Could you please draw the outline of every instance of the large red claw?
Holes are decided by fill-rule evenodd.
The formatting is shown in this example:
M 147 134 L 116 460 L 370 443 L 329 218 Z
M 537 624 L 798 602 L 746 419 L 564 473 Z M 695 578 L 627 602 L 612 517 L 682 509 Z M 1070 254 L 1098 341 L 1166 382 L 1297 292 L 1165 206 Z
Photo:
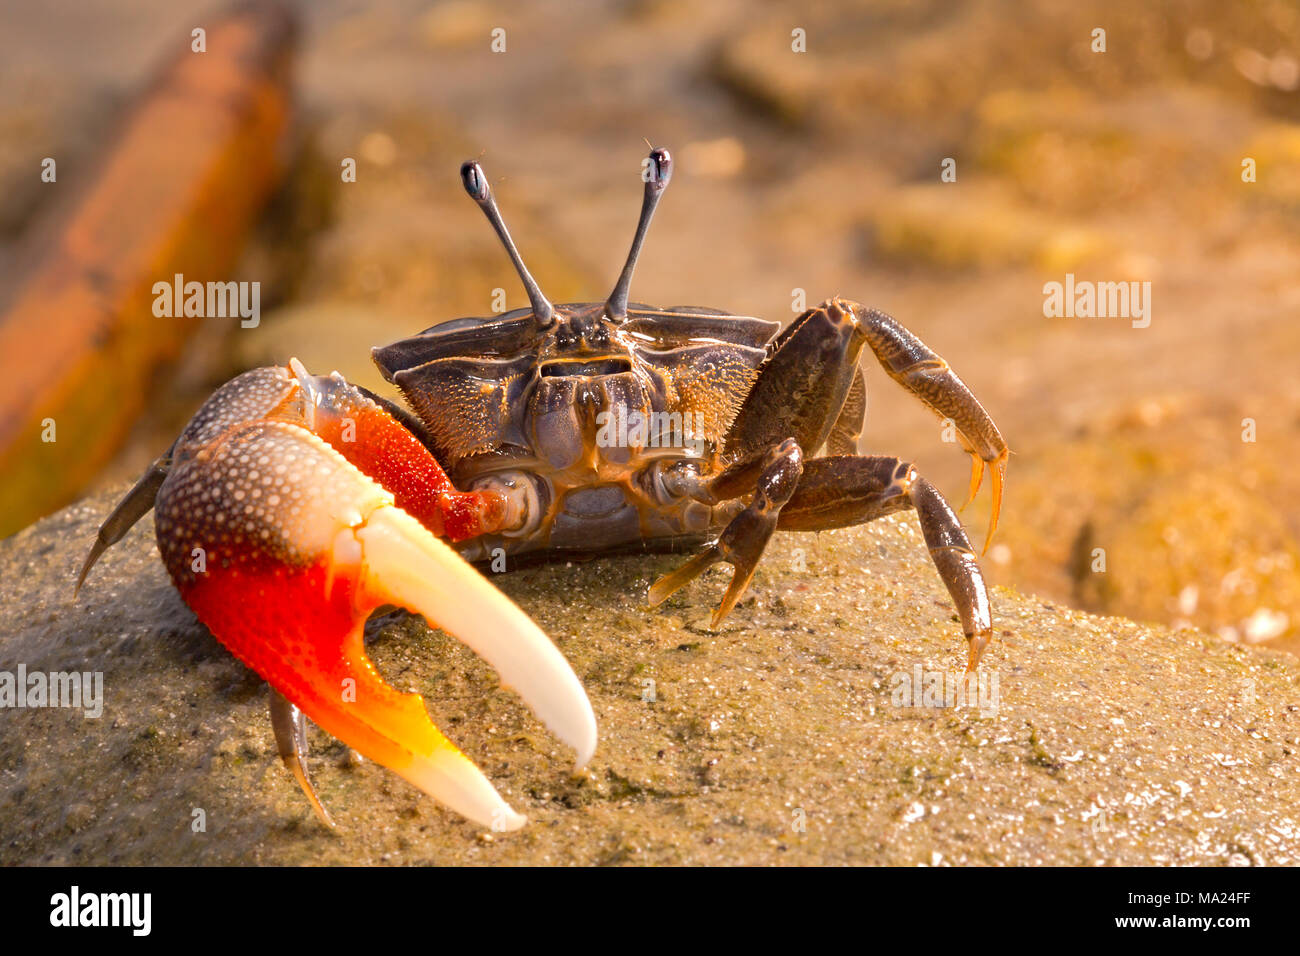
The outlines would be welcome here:
M 510 808 L 476 766 L 434 727 L 419 695 L 398 692 L 386 683 L 365 654 L 362 629 L 369 612 L 383 604 L 400 604 L 453 634 L 486 659 L 556 735 L 576 750 L 579 767 L 591 757 L 597 740 L 594 715 L 581 684 L 557 648 L 525 614 L 415 518 L 396 505 L 394 497 L 306 427 L 272 417 L 227 427 L 189 456 L 178 456 L 158 496 L 156 528 L 163 559 L 184 599 L 221 642 L 320 727 L 471 820 L 498 829 L 517 829 L 525 818 Z

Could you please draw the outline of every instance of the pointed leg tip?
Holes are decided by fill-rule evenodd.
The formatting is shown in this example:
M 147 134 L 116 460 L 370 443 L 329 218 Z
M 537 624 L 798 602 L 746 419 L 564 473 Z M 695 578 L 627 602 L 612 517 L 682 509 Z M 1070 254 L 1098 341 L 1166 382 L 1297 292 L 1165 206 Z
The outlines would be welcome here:
M 306 796 L 317 819 L 328 829 L 332 831 L 337 830 L 336 825 L 328 811 L 320 800 L 312 784 L 300 759 L 293 757 L 284 758 L 285 763 L 291 771 L 302 791 Z
M 995 536 L 998 525 L 1000 514 L 1000 507 L 996 507 L 990 517 L 990 522 L 987 530 L 984 544 L 980 556 L 982 557 L 986 555 Z
M 968 637 L 968 661 L 966 671 L 970 673 L 976 671 L 979 663 L 986 649 L 992 638 L 992 630 L 991 628 Z
M 337 825 L 328 811 L 318 800 L 313 800 L 312 806 L 316 819 L 328 830 L 332 832 L 337 832 Z
M 965 510 L 975 499 L 982 484 L 985 467 L 984 461 L 976 454 L 971 452 L 972 468 L 968 497 L 958 510 L 960 512 Z
M 314 792 L 309 794 L 310 798 L 310 802 L 315 815 L 321 824 L 331 831 L 337 831 L 337 826 L 328 810 L 318 798 Z
M 660 578 L 651 585 L 647 592 L 647 605 L 652 608 L 660 606 L 677 589 L 670 587 L 669 580 L 670 574 Z
M 73 599 L 76 599 L 90 572 L 106 548 L 102 547 L 98 540 L 88 554 L 79 572 L 74 589 Z
M 998 525 L 1002 503 L 1007 461 L 1009 451 L 1004 450 L 1000 456 L 991 463 L 992 503 L 990 522 L 984 546 L 981 557 L 987 554 Z

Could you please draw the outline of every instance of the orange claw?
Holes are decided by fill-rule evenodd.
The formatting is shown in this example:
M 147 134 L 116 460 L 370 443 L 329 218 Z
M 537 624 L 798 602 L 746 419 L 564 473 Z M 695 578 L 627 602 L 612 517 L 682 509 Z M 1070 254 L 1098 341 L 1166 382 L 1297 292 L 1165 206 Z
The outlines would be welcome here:
M 594 715 L 579 681 L 557 648 L 518 607 L 397 503 L 396 498 L 307 426 L 331 420 L 319 387 L 330 380 L 310 379 L 296 366 L 297 382 L 287 369 L 266 369 L 237 379 L 211 399 L 178 442 L 172 466 L 158 495 L 156 527 L 160 551 L 180 594 L 216 637 L 295 707 L 329 733 L 473 821 L 498 829 L 516 829 L 526 821 L 501 798 L 480 770 L 433 725 L 419 695 L 398 692 L 384 681 L 364 652 L 363 628 L 370 611 L 386 603 L 405 607 L 450 632 L 486 659 L 556 735 L 577 750 L 579 767 L 591 757 L 597 740 Z M 398 422 L 377 416 L 368 404 L 369 434 L 358 436 L 358 444 L 398 440 Z M 434 509 L 450 500 L 456 515 L 478 499 L 434 488 L 424 502 Z M 315 804 L 305 773 L 295 774 Z M 247 415 L 257 405 L 270 406 L 259 418 Z M 304 409 L 304 392 L 317 406 Z
M 986 462 L 978 453 L 967 446 L 967 450 L 971 457 L 972 465 L 969 494 L 967 499 L 958 510 L 962 511 L 974 500 L 982 484 L 982 479 L 986 466 L 990 469 L 993 498 L 990 522 L 981 556 L 987 553 L 996 529 L 1001 509 L 1007 462 L 1010 451 L 1004 448 L 998 456 Z
M 969 492 L 968 497 L 958 510 L 962 511 L 973 502 L 981 486 L 985 465 L 984 461 L 975 451 L 967 449 L 972 461 L 972 467 Z
M 992 494 L 992 504 L 990 522 L 981 556 L 987 553 L 996 530 L 1002 504 L 1003 492 L 1009 450 L 1004 449 L 999 456 L 990 463 Z

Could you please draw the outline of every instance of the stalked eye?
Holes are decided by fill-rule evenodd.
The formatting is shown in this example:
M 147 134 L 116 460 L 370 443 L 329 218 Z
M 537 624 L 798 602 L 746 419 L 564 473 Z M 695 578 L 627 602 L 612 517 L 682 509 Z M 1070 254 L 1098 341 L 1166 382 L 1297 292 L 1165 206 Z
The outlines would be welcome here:
M 672 160 L 669 151 L 665 148 L 660 147 L 652 150 L 648 157 L 649 163 L 647 170 L 647 182 L 658 183 L 661 188 L 667 185 L 671 178 L 672 172 Z
M 468 161 L 462 164 L 460 171 L 464 188 L 471 198 L 481 202 L 488 198 L 488 184 L 482 168 L 476 161 Z
M 672 164 L 671 155 L 667 149 L 659 147 L 652 149 L 642 166 L 642 178 L 645 183 L 641 212 L 631 248 L 622 271 L 605 304 L 605 315 L 617 324 L 628 320 L 628 299 L 631 280 L 654 212 L 671 176 Z
M 611 358 L 592 361 L 570 360 L 557 360 L 544 363 L 540 368 L 540 373 L 543 377 L 566 376 L 590 376 L 613 375 L 632 371 L 630 360 L 623 358 Z
M 531 304 L 534 321 L 539 329 L 549 328 L 554 322 L 554 307 L 542 292 L 538 284 L 526 268 L 502 218 L 481 165 L 475 161 L 465 161 L 460 170 L 463 185 L 467 193 L 480 207 L 494 229 L 511 260 L 524 286 Z

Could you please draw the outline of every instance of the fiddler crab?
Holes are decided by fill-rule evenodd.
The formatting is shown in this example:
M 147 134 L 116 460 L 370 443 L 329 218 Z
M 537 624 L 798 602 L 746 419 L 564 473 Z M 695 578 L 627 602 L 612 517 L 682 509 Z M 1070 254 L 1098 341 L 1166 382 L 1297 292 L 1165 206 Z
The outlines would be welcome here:
M 461 166 L 462 183 L 496 231 L 527 292 L 531 307 L 496 316 L 449 321 L 371 352 L 383 376 L 401 391 L 414 413 L 341 377 L 310 375 L 298 361 L 247 371 L 221 387 L 105 520 L 79 577 L 153 507 L 160 554 L 181 597 L 223 645 L 270 684 L 270 716 L 280 755 L 324 823 L 332 825 L 306 774 L 306 718 L 473 822 L 511 830 L 525 824 L 471 760 L 435 728 L 419 695 L 396 692 L 374 668 L 363 647 L 364 622 L 380 606 L 396 605 L 422 615 L 484 657 L 585 766 L 598 743 L 594 713 L 577 676 L 548 636 L 471 565 L 501 554 L 545 559 L 703 548 L 648 589 L 655 606 L 710 567 L 724 561 L 735 570 L 712 619 L 716 626 L 740 600 L 775 529 L 820 532 L 915 508 L 930 554 L 960 616 L 974 670 L 992 635 L 989 599 L 975 553 L 955 513 L 933 485 L 899 458 L 856 454 L 867 402 L 859 355 L 867 345 L 891 377 L 955 427 L 973 463 L 969 503 L 990 465 L 993 493 L 990 539 L 998 521 L 1008 449 L 992 418 L 944 360 L 890 316 L 837 297 L 806 311 L 781 332 L 775 322 L 698 307 L 659 308 L 628 302 L 629 286 L 650 222 L 673 169 L 669 151 L 656 147 L 645 164 L 643 204 L 627 262 L 606 302 L 553 305 L 524 266 L 478 162 Z

